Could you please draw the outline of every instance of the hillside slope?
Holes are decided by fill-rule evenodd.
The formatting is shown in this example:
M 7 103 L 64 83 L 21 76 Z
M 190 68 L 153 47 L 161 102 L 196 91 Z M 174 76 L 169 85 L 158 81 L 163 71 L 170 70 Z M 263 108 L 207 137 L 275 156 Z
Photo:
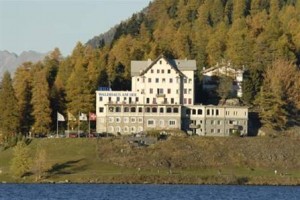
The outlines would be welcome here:
M 89 182 L 112 183 L 183 183 L 202 184 L 206 183 L 231 184 L 278 184 L 291 185 L 300 184 L 300 163 L 299 159 L 300 155 L 299 138 L 202 138 L 196 137 L 184 138 L 172 137 L 165 141 L 161 141 L 148 147 L 136 147 L 128 143 L 126 138 L 86 139 L 35 139 L 29 145 L 33 156 L 38 145 L 47 151 L 47 161 L 49 165 L 49 171 L 42 181 L 50 182 L 54 181 Z M 9 172 L 9 166 L 12 150 L 8 149 L 0 152 L 0 169 L 2 172 L 0 175 L 0 181 L 15 181 L 30 182 L 34 181 L 34 175 L 26 176 L 25 179 L 12 179 Z M 278 174 L 274 174 L 274 170 L 278 170 Z

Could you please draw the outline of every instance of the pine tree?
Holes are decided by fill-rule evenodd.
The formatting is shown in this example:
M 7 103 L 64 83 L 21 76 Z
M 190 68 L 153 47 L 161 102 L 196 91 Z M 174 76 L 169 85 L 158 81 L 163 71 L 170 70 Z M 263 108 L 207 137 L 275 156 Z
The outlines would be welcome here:
M 51 122 L 51 112 L 49 96 L 49 88 L 48 83 L 46 78 L 46 74 L 45 70 L 40 70 L 42 71 L 36 72 L 34 79 L 33 77 L 32 96 L 31 102 L 33 106 L 33 110 L 32 114 L 34 118 L 34 122 L 32 130 L 35 134 L 40 134 L 44 135 L 48 133 L 49 133 L 50 129 Z
M 20 124 L 18 103 L 15 94 L 13 87 L 12 80 L 9 72 L 5 72 L 3 76 L 3 78 L 0 85 L 0 111 L 1 109 L 0 116 L 0 130 L 6 139 L 7 138 L 18 133 L 19 128 Z

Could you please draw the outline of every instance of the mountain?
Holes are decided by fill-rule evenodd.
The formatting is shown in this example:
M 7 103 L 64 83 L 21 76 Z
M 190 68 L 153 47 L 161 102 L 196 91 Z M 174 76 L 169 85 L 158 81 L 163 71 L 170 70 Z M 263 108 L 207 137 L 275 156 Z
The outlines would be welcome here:
M 19 56 L 17 54 L 9 52 L 5 50 L 4 51 L 0 51 L 0 77 L 2 78 L 3 73 L 6 71 L 8 71 L 13 75 L 18 66 L 25 62 L 30 62 L 35 63 L 44 59 L 47 54 L 33 51 L 26 51 L 22 52 Z

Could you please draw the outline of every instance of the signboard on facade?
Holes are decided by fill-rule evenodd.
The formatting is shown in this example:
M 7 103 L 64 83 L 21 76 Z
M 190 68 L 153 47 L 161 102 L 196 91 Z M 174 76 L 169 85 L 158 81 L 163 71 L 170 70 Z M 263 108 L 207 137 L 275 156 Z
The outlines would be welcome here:
M 136 93 L 122 92 L 101 92 L 100 94 L 99 92 L 99 97 L 135 97 L 137 96 Z

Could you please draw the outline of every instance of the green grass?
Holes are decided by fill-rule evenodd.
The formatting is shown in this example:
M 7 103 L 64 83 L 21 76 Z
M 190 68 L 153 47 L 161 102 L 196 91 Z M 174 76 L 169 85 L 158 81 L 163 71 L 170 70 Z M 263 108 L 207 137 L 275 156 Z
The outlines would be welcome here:
M 233 159 L 225 165 L 220 165 L 217 161 L 214 166 L 215 158 L 209 158 L 210 154 L 205 154 L 201 151 L 202 146 L 205 150 L 214 152 L 219 150 L 219 141 L 222 145 L 231 142 L 230 139 L 200 138 L 185 139 L 183 138 L 173 138 L 146 148 L 136 148 L 130 146 L 125 140 L 108 138 L 104 139 L 76 138 L 72 139 L 64 138 L 57 139 L 52 137 L 51 139 L 33 139 L 29 145 L 31 156 L 35 155 L 37 147 L 46 149 L 47 155 L 47 163 L 49 170 L 44 178 L 41 182 L 58 182 L 67 180 L 73 182 L 126 183 L 180 183 L 203 184 L 219 183 L 230 184 L 235 184 L 241 181 L 246 184 L 300 184 L 300 168 L 278 169 L 278 174 L 274 175 L 274 169 L 271 165 L 263 167 L 263 164 L 258 163 L 258 167 L 251 167 L 241 164 L 240 158 L 245 160 L 245 158 L 239 154 L 238 159 Z M 0 182 L 34 182 L 35 178 L 34 174 L 25 177 L 20 179 L 13 179 L 9 171 L 9 167 L 12 156 L 12 148 L 0 152 Z M 198 153 L 202 153 L 201 155 L 204 160 L 200 164 L 193 159 Z M 186 153 L 186 146 L 190 146 L 196 152 L 191 152 L 191 156 Z M 165 159 L 171 161 L 172 168 L 158 162 L 165 163 Z M 257 138 L 250 142 L 260 142 Z M 204 165 L 210 162 L 210 166 Z M 185 163 L 190 161 L 190 165 Z M 231 154 L 230 150 L 226 153 Z M 269 162 L 263 160 L 260 162 Z M 217 157 L 221 155 L 216 154 Z

